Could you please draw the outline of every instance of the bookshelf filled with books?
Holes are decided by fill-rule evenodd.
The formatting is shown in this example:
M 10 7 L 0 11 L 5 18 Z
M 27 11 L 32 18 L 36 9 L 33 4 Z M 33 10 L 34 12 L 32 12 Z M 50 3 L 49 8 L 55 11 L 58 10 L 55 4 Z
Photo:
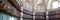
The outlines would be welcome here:
M 18 7 L 20 6 L 18 4 L 17 2 L 16 4 L 16 1 L 12 0 L 9 1 L 9 0 L 0 0 L 0 5 L 1 3 L 0 8 L 0 12 L 4 12 L 2 13 L 0 13 L 1 14 L 11 16 L 13 17 L 10 17 L 14 19 L 10 19 L 13 20 L 15 19 L 13 18 L 17 18 L 17 20 L 20 20 L 20 11 Z M 10 1 L 13 1 L 13 3 L 15 2 L 15 5 L 14 4 L 13 4 L 12 5 Z M 17 5 L 18 5 L 17 7 L 16 5 Z M 7 18 L 6 20 L 8 20 Z M 4 17 L 3 16 L 3 18 L 4 18 Z

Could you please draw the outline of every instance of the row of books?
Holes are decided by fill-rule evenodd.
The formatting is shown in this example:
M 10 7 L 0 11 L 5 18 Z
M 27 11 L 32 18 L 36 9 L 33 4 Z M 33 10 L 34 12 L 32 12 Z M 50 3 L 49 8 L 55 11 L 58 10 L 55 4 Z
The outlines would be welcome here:
M 48 12 L 49 17 L 52 18 L 60 18 L 60 10 L 58 9 L 54 10 L 53 8 L 53 10 Z
M 2 3 L 3 4 L 5 5 L 3 6 L 2 6 L 4 10 L 6 10 L 8 12 L 13 13 L 11 14 L 19 16 L 20 14 L 20 13 L 11 3 L 7 0 L 3 0 Z

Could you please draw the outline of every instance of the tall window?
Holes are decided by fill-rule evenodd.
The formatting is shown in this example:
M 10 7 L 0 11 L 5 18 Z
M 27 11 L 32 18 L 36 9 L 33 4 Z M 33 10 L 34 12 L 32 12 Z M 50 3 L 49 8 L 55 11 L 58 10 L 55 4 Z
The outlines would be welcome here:
M 55 9 L 59 7 L 60 7 L 60 3 L 57 1 L 55 1 L 52 3 L 53 9 Z
M 2 12 L 0 12 L 0 20 L 2 20 Z
M 17 20 L 18 18 L 11 16 L 10 16 L 6 14 L 2 14 L 4 13 L 0 12 L 0 20 Z

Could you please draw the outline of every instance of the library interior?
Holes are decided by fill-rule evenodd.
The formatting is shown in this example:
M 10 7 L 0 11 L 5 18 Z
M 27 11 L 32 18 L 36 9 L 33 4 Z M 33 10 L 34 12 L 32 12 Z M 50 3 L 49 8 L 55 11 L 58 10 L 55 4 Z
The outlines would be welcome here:
M 60 0 L 0 0 L 0 20 L 60 20 Z

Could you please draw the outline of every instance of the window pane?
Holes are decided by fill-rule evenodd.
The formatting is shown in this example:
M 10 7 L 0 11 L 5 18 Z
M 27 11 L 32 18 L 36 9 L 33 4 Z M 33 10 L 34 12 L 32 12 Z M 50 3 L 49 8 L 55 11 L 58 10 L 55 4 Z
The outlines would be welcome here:
M 55 1 L 52 3 L 53 9 L 58 8 L 58 1 Z
M 60 8 L 60 4 L 59 2 L 59 6 Z
M 17 20 L 17 18 L 15 17 L 10 16 L 10 19 L 8 20 Z
M 16 20 L 17 20 L 16 16 L 15 19 Z
M 10 18 L 10 16 L 5 14 L 3 14 L 3 20 L 9 20 Z
M 0 20 L 13 20 L 17 20 L 17 18 L 6 14 L 3 14 L 1 11 L 0 13 Z M 3 15 L 3 19 L 2 18 Z
M 1 12 L 0 14 L 0 20 L 1 20 Z
M 10 16 L 10 20 L 14 20 L 14 17 Z
M 7 15 L 3 14 L 3 20 L 7 20 Z
M 11 19 L 10 18 L 9 14 L 8 16 L 7 14 L 7 20 Z
M 0 11 L 0 20 L 2 20 L 2 13 Z

